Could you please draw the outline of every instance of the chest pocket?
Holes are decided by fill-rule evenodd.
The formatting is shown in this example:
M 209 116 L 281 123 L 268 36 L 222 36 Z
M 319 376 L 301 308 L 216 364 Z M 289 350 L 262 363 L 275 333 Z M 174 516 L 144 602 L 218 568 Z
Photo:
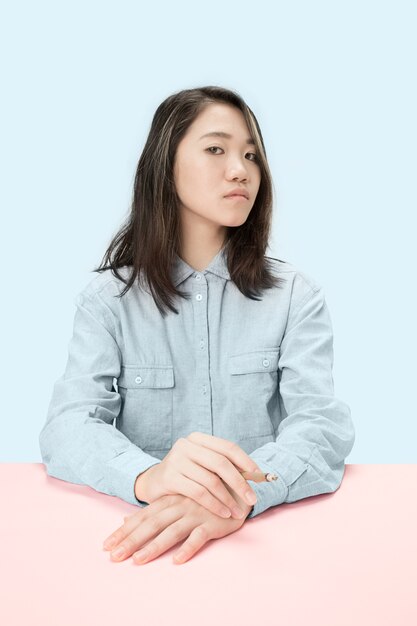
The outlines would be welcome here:
M 172 421 L 174 374 L 173 365 L 131 366 L 121 366 L 121 373 L 117 381 L 118 389 L 122 399 L 122 408 L 119 419 L 120 424 L 119 428 L 130 440 L 144 450 L 163 450 L 170 449 L 172 445 Z
M 240 438 L 273 435 L 274 431 L 272 418 L 276 416 L 278 408 L 278 372 L 279 348 L 272 348 L 231 356 L 229 360 L 231 416 L 235 423 L 237 432 Z

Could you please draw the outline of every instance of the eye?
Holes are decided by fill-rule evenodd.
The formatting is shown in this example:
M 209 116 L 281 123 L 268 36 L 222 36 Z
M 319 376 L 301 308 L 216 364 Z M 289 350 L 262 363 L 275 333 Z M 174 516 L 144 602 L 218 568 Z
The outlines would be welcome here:
M 217 146 L 212 146 L 206 149 L 206 150 L 210 152 L 212 154 L 219 154 L 211 151 L 214 150 L 221 150 L 223 149 Z M 258 161 L 258 157 L 256 153 L 246 153 L 252 157 L 252 158 L 248 159 L 254 162 Z

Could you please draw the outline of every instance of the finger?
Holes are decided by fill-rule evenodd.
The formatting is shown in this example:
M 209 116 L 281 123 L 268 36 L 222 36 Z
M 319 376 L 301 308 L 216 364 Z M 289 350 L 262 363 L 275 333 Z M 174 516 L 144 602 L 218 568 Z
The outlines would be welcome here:
M 203 524 L 193 529 L 187 540 L 183 543 L 178 552 L 175 553 L 173 558 L 176 563 L 182 563 L 188 560 L 193 556 L 212 538 L 209 529 Z
M 173 482 L 173 486 L 175 489 L 178 482 L 178 489 L 185 495 L 191 498 L 211 512 L 225 519 L 230 518 L 231 514 L 234 518 L 242 519 L 245 514 L 216 473 L 209 471 L 204 467 L 186 458 L 184 460 L 182 470 L 183 474 L 176 477 Z
M 154 559 L 174 546 L 179 542 L 188 537 L 193 527 L 192 522 L 184 516 L 184 511 L 182 511 L 180 517 L 161 532 L 143 548 L 132 555 L 133 560 L 135 563 L 142 564 Z
M 115 548 L 125 537 L 129 535 L 132 530 L 139 523 L 139 518 L 135 518 L 133 521 L 133 515 L 131 518 L 127 517 L 124 518 L 124 524 L 117 529 L 103 541 L 103 548 L 106 550 L 110 550 Z
M 246 502 L 252 506 L 258 500 L 254 491 L 240 473 L 234 464 L 229 460 L 228 455 L 222 453 L 218 453 L 213 450 L 195 443 L 187 438 L 185 441 L 189 444 L 190 448 L 187 455 L 190 459 L 215 473 L 221 478 Z M 226 442 L 223 448 L 229 448 L 229 456 L 233 457 L 233 451 L 231 454 L 230 450 L 235 447 L 240 448 L 234 442 Z
M 111 551 L 111 557 L 113 560 L 120 561 L 129 557 L 139 549 L 144 547 L 148 542 L 158 535 L 183 515 L 183 507 L 174 505 L 172 506 L 167 506 L 155 513 L 145 515 L 130 533 L 125 536 L 122 541 L 118 544 L 116 549 Z
M 146 506 L 148 507 L 143 507 L 133 514 L 124 518 L 124 524 L 121 526 L 104 540 L 103 547 L 106 550 L 114 549 L 120 542 L 124 540 L 141 521 L 145 512 L 151 505 Z M 161 498 L 152 503 L 152 514 L 167 506 L 167 502 L 166 498 Z
M 198 432 L 193 432 L 185 438 L 190 441 L 219 453 L 228 458 L 235 466 L 238 470 L 247 471 L 262 471 L 253 459 L 239 446 L 235 443 L 229 440 L 204 433 Z

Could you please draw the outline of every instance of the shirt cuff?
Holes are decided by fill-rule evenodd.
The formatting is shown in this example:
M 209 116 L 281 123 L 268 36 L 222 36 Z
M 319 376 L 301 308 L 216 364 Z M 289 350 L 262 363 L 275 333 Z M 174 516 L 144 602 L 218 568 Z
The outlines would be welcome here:
M 257 498 L 257 501 L 248 515 L 246 519 L 250 519 L 261 513 L 270 507 L 278 505 L 284 502 L 288 494 L 288 488 L 281 477 L 272 466 L 262 461 L 260 462 L 256 461 L 259 468 L 265 473 L 271 473 L 278 475 L 278 479 L 270 482 L 266 481 L 259 483 L 249 480 L 252 488 L 256 494 Z
M 117 456 L 111 461 L 112 469 L 112 489 L 113 493 L 125 501 L 138 506 L 144 506 L 148 504 L 137 499 L 134 491 L 135 483 L 137 476 L 151 467 L 161 462 L 161 460 L 140 450 L 137 446 L 132 445 L 132 447 L 123 453 Z

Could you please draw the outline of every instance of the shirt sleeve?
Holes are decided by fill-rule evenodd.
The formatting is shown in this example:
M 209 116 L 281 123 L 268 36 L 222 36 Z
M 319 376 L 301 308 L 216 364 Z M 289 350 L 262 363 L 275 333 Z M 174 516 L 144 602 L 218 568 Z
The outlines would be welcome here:
M 161 460 L 146 453 L 132 442 L 113 425 L 121 410 L 121 396 L 113 387 L 113 379 L 120 377 L 121 365 L 121 355 L 115 336 L 115 326 L 112 312 L 98 293 L 81 293 L 75 298 L 76 308 L 73 325 L 73 334 L 68 347 L 68 357 L 64 373 L 55 383 L 45 423 L 38 437 L 42 459 L 48 475 L 68 482 L 87 485 L 100 492 L 118 497 L 132 504 L 143 507 L 148 504 L 137 499 L 134 492 L 136 476 Z
M 349 405 L 334 396 L 333 367 L 333 333 L 331 320 L 322 287 L 316 287 L 304 297 L 294 313 L 290 315 L 281 345 L 278 367 L 279 399 L 283 417 L 279 425 L 276 439 L 260 447 L 249 454 L 263 471 L 278 474 L 278 481 L 257 483 L 251 481 L 251 486 L 257 495 L 257 502 L 247 517 L 252 518 L 269 508 L 284 503 L 289 503 L 311 496 L 335 491 L 340 485 L 344 474 L 345 460 L 353 447 L 355 434 Z

